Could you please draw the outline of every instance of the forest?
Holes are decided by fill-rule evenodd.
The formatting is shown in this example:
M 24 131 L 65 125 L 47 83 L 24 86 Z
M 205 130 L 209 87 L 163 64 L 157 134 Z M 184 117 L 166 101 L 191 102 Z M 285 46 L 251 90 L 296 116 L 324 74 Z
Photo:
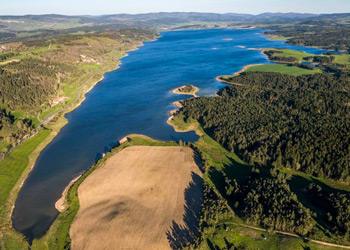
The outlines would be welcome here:
M 340 232 L 348 237 L 350 236 L 350 194 L 342 192 L 330 192 L 326 190 L 321 190 L 323 189 L 319 185 L 311 184 L 308 190 L 309 198 L 312 200 L 313 204 L 330 211 L 326 215 L 326 220 L 332 225 L 333 229 Z
M 307 61 L 309 61 L 322 64 L 329 64 L 333 63 L 333 62 L 335 58 L 334 56 L 311 56 L 309 57 L 308 57 L 303 58 Z
M 242 175 L 239 171 L 246 173 L 246 170 L 235 170 L 235 166 L 227 165 L 222 169 L 216 169 L 209 163 L 204 164 L 212 182 L 234 213 L 247 224 L 271 230 L 295 233 L 304 237 L 318 238 L 320 228 L 325 237 L 339 237 L 338 243 L 348 242 L 350 238 L 350 197 L 349 192 L 313 181 L 304 183 L 303 179 L 292 173 L 303 172 L 310 176 L 349 182 L 350 178 L 350 116 L 350 83 L 346 72 L 340 71 L 339 75 L 326 73 L 311 75 L 295 76 L 277 73 L 255 72 L 245 72 L 237 76 L 225 77 L 226 80 L 242 85 L 229 85 L 218 92 L 217 97 L 202 97 L 181 101 L 183 106 L 175 116 L 190 124 L 197 120 L 206 133 L 229 151 L 243 159 L 251 169 L 250 173 Z M 204 203 L 202 210 L 201 234 L 196 245 L 208 243 L 210 233 L 219 231 L 217 223 L 215 231 L 207 222 L 226 214 L 225 209 L 207 208 Z M 213 203 L 223 199 L 204 192 L 204 202 Z M 224 224 L 230 219 L 221 218 Z
M 249 72 L 231 78 L 232 82 L 244 83 L 244 86 L 227 86 L 220 91 L 217 98 L 199 98 L 183 101 L 184 108 L 179 112 L 189 119 L 194 119 L 199 121 L 209 134 L 230 151 L 235 152 L 245 161 L 255 165 L 283 167 L 303 171 L 308 174 L 340 180 L 350 180 L 350 132 L 350 96 L 349 92 L 350 84 L 346 76 L 335 77 L 329 74 L 318 74 L 294 77 L 277 73 Z
M 59 85 L 56 75 L 60 72 L 69 71 L 65 69 L 70 67 L 54 62 L 46 61 L 34 58 L 29 58 L 20 61 L 7 64 L 0 72 L 0 89 L 1 103 L 7 106 L 10 110 L 23 109 L 27 109 L 39 106 L 47 102 L 54 97 L 57 92 Z
M 286 43 L 297 45 L 320 47 L 332 50 L 341 51 L 350 51 L 350 26 L 336 19 L 335 20 L 321 21 L 314 21 L 310 20 L 290 25 L 282 26 L 284 25 L 271 25 L 270 28 L 276 30 L 271 32 L 265 32 L 268 34 L 283 36 L 288 38 Z
M 238 213 L 249 223 L 270 229 L 297 233 L 301 235 L 306 235 L 311 231 L 315 224 L 310 210 L 304 207 L 297 197 L 291 190 L 287 181 L 291 178 L 288 175 L 273 168 L 267 175 L 261 174 L 259 169 L 253 169 L 251 175 L 247 176 L 245 182 L 239 186 L 236 180 L 225 176 L 225 186 L 226 196 L 229 202 L 232 203 Z
M 280 56 L 284 53 L 282 51 L 274 50 L 265 50 L 264 53 L 265 54 L 267 55 L 270 61 L 278 62 L 291 63 L 296 63 L 299 61 L 296 58 L 292 57 Z

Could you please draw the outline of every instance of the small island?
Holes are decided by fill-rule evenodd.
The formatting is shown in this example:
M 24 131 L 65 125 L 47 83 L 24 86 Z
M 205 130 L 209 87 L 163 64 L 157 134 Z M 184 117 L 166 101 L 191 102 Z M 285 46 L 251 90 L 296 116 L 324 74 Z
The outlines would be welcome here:
M 173 90 L 173 93 L 187 95 L 191 95 L 195 97 L 199 97 L 195 94 L 199 91 L 199 88 L 192 85 L 184 85 L 180 87 Z

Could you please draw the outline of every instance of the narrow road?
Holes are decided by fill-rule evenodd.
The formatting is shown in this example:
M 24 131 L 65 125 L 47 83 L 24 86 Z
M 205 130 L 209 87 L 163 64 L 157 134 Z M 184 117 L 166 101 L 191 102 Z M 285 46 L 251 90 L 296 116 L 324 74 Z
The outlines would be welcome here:
M 292 237 L 299 238 L 318 244 L 331 247 L 346 249 L 350 249 L 350 246 L 342 245 L 335 244 L 317 240 L 302 237 L 296 234 L 280 231 L 272 231 L 275 233 Z M 269 232 L 265 229 L 253 226 L 237 223 L 230 223 L 232 224 L 260 231 L 265 232 Z
M 71 106 L 66 106 L 61 108 L 60 108 L 57 110 L 46 116 L 45 118 L 41 119 L 40 118 L 40 113 L 37 114 L 37 119 L 40 123 L 40 127 L 41 126 L 45 124 L 51 120 L 55 115 L 61 111 L 70 107 Z M 76 103 L 79 99 L 81 91 L 90 81 L 94 76 L 89 77 L 87 81 L 86 79 L 85 85 L 84 83 L 78 90 L 75 98 L 72 103 Z
M 14 62 L 18 62 L 21 60 L 16 59 L 12 59 L 7 61 L 1 62 L 0 63 L 1 66 Z

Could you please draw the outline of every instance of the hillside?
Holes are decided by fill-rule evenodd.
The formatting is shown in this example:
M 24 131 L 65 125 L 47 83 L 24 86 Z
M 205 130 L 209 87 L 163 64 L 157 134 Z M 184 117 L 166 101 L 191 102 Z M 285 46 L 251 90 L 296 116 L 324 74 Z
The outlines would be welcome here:
M 94 30 L 121 29 L 134 28 L 168 30 L 169 29 L 188 29 L 209 28 L 226 27 L 230 28 L 235 27 L 267 27 L 279 30 L 283 26 L 293 23 L 295 24 L 312 22 L 316 24 L 327 21 L 333 20 L 334 23 L 348 23 L 350 14 L 317 15 L 305 13 L 263 13 L 258 15 L 230 13 L 224 14 L 208 13 L 186 12 L 160 12 L 158 13 L 134 14 L 120 14 L 96 16 L 76 16 L 54 15 L 37 15 L 15 16 L 0 16 L 0 42 L 28 39 L 35 39 L 55 36 L 65 34 L 69 34 L 77 32 L 90 32 Z
M 35 133 L 39 125 L 52 118 L 51 116 L 75 104 L 79 100 L 86 90 L 99 80 L 105 72 L 117 67 L 119 58 L 125 55 L 127 51 L 135 49 L 144 41 L 154 39 L 157 35 L 154 31 L 134 30 L 118 30 L 120 31 L 98 32 L 82 35 L 69 35 L 57 37 L 52 39 L 7 43 L 1 44 L 2 50 L 0 54 L 0 117 L 1 121 L 0 128 L 0 153 L 5 152 L 20 142 L 26 134 Z

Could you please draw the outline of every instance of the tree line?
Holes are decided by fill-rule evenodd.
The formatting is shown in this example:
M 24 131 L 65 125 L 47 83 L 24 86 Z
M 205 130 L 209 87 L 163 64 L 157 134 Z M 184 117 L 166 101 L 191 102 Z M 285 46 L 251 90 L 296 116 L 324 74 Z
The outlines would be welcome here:
M 295 194 L 291 192 L 288 182 L 290 176 L 273 168 L 268 174 L 261 174 L 259 169 L 253 168 L 252 174 L 247 177 L 243 184 L 239 185 L 236 180 L 225 176 L 225 186 L 226 196 L 228 200 L 235 207 L 238 214 L 249 223 L 269 229 L 278 230 L 289 232 L 294 232 L 301 235 L 306 235 L 311 231 L 315 224 L 311 211 L 302 205 Z
M 340 191 L 336 192 L 323 189 L 321 186 L 314 184 L 310 184 L 308 191 L 308 195 L 313 204 L 322 208 L 329 212 L 323 215 L 323 219 L 327 221 L 332 226 L 331 230 L 345 236 L 348 239 L 350 239 L 350 193 Z
M 318 74 L 294 77 L 277 73 L 247 72 L 228 80 L 244 84 L 244 86 L 227 86 L 221 90 L 216 98 L 199 98 L 183 101 L 184 108 L 179 112 L 187 118 L 198 120 L 210 135 L 229 150 L 235 152 L 251 164 L 291 168 L 302 171 L 312 175 L 344 180 L 350 180 L 350 92 L 350 84 L 346 77 L 337 77 L 327 74 Z
M 265 49 L 264 54 L 268 56 L 269 60 L 277 62 L 295 63 L 298 63 L 298 60 L 296 58 L 292 57 L 283 56 L 283 52 L 282 51 L 274 50 L 266 50 Z

